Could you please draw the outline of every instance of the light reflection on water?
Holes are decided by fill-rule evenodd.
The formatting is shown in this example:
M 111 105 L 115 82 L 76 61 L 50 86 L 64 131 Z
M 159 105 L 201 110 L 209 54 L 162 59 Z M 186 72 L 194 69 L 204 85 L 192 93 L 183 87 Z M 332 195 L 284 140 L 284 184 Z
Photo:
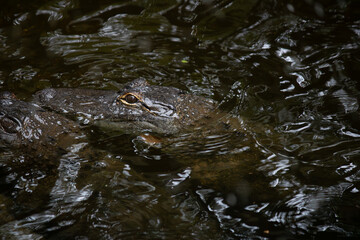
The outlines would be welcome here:
M 78 1 L 67 0 L 48 3 L 41 1 L 17 5 L 5 4 L 0 11 L 0 90 L 10 90 L 22 99 L 29 99 L 36 90 L 48 87 L 83 87 L 105 89 L 119 89 L 125 82 L 144 77 L 153 84 L 177 87 L 219 101 L 219 110 L 227 113 L 220 120 L 231 124 L 221 131 L 216 124 L 173 136 L 166 136 L 160 146 L 148 146 L 137 135 L 121 132 L 111 132 L 89 126 L 86 119 L 78 119 L 83 126 L 82 143 L 75 145 L 57 159 L 43 159 L 2 148 L 0 153 L 1 191 L 0 234 L 34 239 L 47 238 L 154 238 L 171 239 L 175 237 L 209 239 L 322 237 L 320 236 L 359 237 L 359 136 L 359 59 L 356 54 L 359 49 L 359 21 L 356 1 L 160 1 L 151 3 L 140 1 L 124 2 Z

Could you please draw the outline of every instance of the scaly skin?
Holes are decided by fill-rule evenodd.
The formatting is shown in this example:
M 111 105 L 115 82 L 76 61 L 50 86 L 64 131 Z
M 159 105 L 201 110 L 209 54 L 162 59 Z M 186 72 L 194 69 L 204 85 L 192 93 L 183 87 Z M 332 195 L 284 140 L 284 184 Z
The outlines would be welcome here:
M 25 146 L 44 152 L 48 146 L 65 148 L 72 143 L 80 128 L 77 122 L 69 119 L 73 117 L 82 119 L 87 123 L 93 123 L 103 126 L 124 129 L 128 131 L 154 132 L 164 134 L 173 134 L 188 128 L 195 127 L 197 122 L 202 124 L 200 120 L 216 109 L 214 103 L 210 100 L 186 93 L 176 88 L 149 85 L 145 80 L 135 80 L 119 91 L 104 90 L 51 88 L 42 90 L 35 94 L 32 102 L 25 102 L 17 99 L 13 94 L 6 92 L 0 93 L 0 147 L 9 146 L 18 147 Z
M 121 91 L 81 89 L 45 89 L 35 94 L 34 101 L 44 108 L 57 112 L 79 117 L 88 121 L 92 121 L 100 125 L 112 125 L 113 128 L 135 130 L 155 132 L 163 134 L 173 134 L 189 127 L 215 109 L 214 103 L 208 99 L 186 93 L 176 88 L 171 87 L 153 86 L 142 80 L 136 80 L 127 85 Z

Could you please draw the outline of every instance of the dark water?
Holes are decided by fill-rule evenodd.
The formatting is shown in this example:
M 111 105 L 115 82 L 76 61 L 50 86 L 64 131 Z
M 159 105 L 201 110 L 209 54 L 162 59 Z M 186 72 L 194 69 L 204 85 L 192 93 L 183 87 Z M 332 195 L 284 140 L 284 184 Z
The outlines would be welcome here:
M 206 135 L 200 140 L 192 141 L 180 136 L 168 147 L 152 148 L 141 142 L 136 134 L 100 130 L 91 126 L 86 128 L 83 142 L 72 146 L 72 150 L 50 161 L 8 150 L 0 153 L 0 234 L 3 238 L 26 239 L 170 239 L 309 238 L 360 237 L 360 118 L 359 109 L 360 87 L 360 5 L 358 0 L 244 1 L 210 0 L 134 1 L 88 0 L 22 1 L 1 1 L 0 16 L 0 90 L 12 90 L 20 99 L 29 99 L 35 91 L 48 87 L 74 87 L 104 89 L 118 89 L 125 83 L 141 77 L 156 85 L 174 86 L 218 101 L 222 110 L 235 118 L 242 117 L 247 138 L 241 139 L 232 134 Z M 92 150 L 90 155 L 80 155 L 79 150 L 84 146 Z

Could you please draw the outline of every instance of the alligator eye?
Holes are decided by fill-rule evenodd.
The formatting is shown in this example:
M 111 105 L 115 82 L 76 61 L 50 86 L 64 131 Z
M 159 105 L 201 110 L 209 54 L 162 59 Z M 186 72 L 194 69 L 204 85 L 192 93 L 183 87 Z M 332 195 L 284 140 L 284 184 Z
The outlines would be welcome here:
M 139 100 L 139 96 L 138 98 L 135 94 L 129 93 L 127 93 L 118 98 L 121 102 L 125 104 L 130 105 L 136 104 L 136 103 L 141 100 Z
M 129 94 L 125 96 L 124 99 L 127 103 L 132 104 L 136 103 L 138 100 L 139 99 L 135 96 L 131 94 Z

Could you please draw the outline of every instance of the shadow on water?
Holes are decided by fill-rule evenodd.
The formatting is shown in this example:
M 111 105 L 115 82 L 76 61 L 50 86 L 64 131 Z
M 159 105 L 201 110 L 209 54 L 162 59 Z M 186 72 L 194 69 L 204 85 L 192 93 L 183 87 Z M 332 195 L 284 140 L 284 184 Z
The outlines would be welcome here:
M 212 123 L 175 134 L 127 131 L 123 129 L 104 129 L 93 125 L 82 115 L 63 115 L 80 124 L 76 137 L 48 147 L 32 144 L 33 152 L 11 148 L 0 143 L 0 235 L 5 238 L 24 239 L 94 238 L 105 239 L 185 239 L 294 238 L 359 237 L 360 208 L 359 161 L 360 151 L 359 80 L 360 6 L 357 0 L 251 1 L 209 0 L 159 1 L 84 1 L 80 0 L 46 1 L 2 1 L 0 11 L 0 90 L 13 92 L 19 99 L 29 102 L 36 91 L 49 87 L 84 88 L 118 91 L 126 83 L 135 79 L 145 79 L 154 85 L 171 86 L 218 102 Z M 34 154 L 39 148 L 47 150 L 48 155 Z M 5 105 L 1 105 L 0 120 L 5 116 Z M 144 143 L 144 136 L 154 143 Z M 1 126 L 0 134 L 9 126 Z

